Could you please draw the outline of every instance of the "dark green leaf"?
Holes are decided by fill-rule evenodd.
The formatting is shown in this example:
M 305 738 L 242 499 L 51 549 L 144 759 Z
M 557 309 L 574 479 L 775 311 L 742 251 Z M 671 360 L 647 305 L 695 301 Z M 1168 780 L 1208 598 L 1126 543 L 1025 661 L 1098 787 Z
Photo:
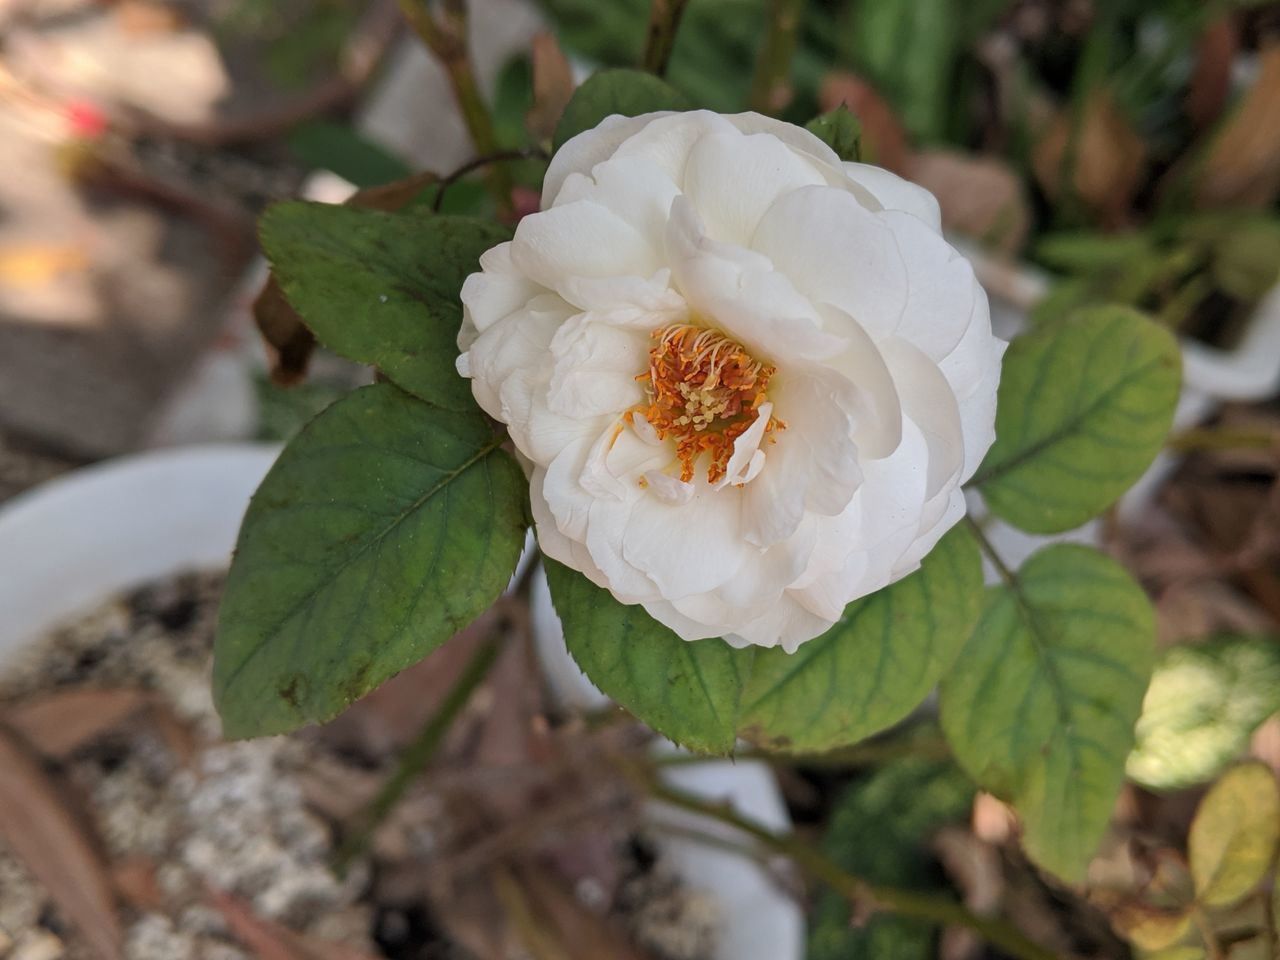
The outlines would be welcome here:
M 215 647 L 214 692 L 227 736 L 240 737 L 278 733 L 330 718 L 373 687 L 426 655 L 484 611 L 504 590 L 522 548 L 526 519 L 526 481 L 481 414 L 449 412 L 426 404 L 386 383 L 360 389 L 327 409 L 289 444 L 255 495 L 243 523 L 226 588 Z
M 1136 730 L 1136 745 L 1127 762 L 1127 776 L 1146 787 L 1159 790 L 1177 789 L 1208 781 L 1244 751 L 1255 728 L 1280 709 L 1280 638 L 1269 636 L 1221 636 L 1200 644 L 1170 648 L 1157 664 Z
M 545 564 L 555 608 L 563 624 L 568 650 L 589 678 L 619 704 L 675 742 L 705 753 L 730 754 L 735 743 L 737 704 L 755 652 L 735 649 L 718 639 L 687 642 L 650 617 L 640 606 L 622 604 L 582 575 L 549 559 Z
M 271 207 L 260 221 L 262 244 L 290 303 L 323 345 L 345 357 L 378 366 L 394 383 L 435 405 L 458 411 L 475 409 L 468 384 L 455 372 L 456 338 L 461 319 L 460 289 L 465 278 L 477 269 L 479 254 L 510 236 L 504 228 L 480 219 L 386 212 L 315 203 L 290 202 Z
M 1034 554 L 1017 575 L 1015 585 L 991 589 L 981 618 L 955 666 L 941 681 L 941 724 L 958 761 L 985 788 L 1012 802 L 1023 820 L 1026 850 L 1041 865 L 1071 881 L 1079 879 L 1106 827 L 1119 789 L 1153 660 L 1154 618 L 1148 598 L 1119 565 L 1091 548 L 1058 543 Z
M 840 622 L 790 655 L 776 648 L 758 651 L 741 704 L 738 727 L 746 738 L 771 748 L 791 752 L 821 751 L 856 742 L 903 719 L 920 704 L 954 662 L 978 617 L 982 599 L 982 571 L 977 547 L 968 531 L 961 525 L 950 531 L 926 558 L 920 571 L 847 607 Z
M 557 564 L 549 564 L 549 582 L 571 655 L 597 686 L 653 728 L 677 742 L 705 752 L 727 753 L 739 735 L 768 748 L 788 752 L 821 751 L 849 744 L 900 721 L 923 700 L 953 661 L 977 615 L 981 597 L 981 576 L 976 547 L 967 532 L 959 528 L 948 534 L 914 575 L 850 605 L 837 625 L 790 656 L 777 648 L 736 650 L 717 638 L 688 643 L 650 617 L 641 607 L 624 605 L 579 574 Z
M 946 886 L 928 844 L 933 834 L 946 825 L 964 820 L 970 809 L 974 792 L 972 784 L 950 763 L 907 757 L 870 775 L 845 791 L 836 803 L 823 844 L 823 851 L 847 871 L 876 884 L 919 891 L 937 890 Z M 866 924 L 851 923 L 851 903 L 832 892 L 823 892 L 815 903 L 806 956 L 807 960 L 931 960 L 937 956 L 937 929 L 932 924 L 883 914 L 874 915 Z
M 1033 533 L 1054 533 L 1076 528 L 1108 507 L 1142 475 L 1160 449 L 1169 429 L 1180 391 L 1180 352 L 1172 334 L 1129 308 L 1110 306 L 1077 311 L 1068 321 L 1016 338 L 1005 356 L 999 390 L 995 442 L 971 483 L 979 487 L 992 511 L 1014 525 Z
M 844 104 L 817 117 L 807 123 L 806 128 L 834 150 L 841 160 L 855 162 L 860 160 L 861 125 L 858 119 Z
M 607 117 L 612 115 L 635 116 L 655 111 L 691 109 L 688 100 L 679 92 L 655 76 L 636 70 L 615 69 L 598 72 L 579 87 L 568 104 L 556 130 L 552 143 L 557 150 L 567 141 L 578 134 L 595 127 Z

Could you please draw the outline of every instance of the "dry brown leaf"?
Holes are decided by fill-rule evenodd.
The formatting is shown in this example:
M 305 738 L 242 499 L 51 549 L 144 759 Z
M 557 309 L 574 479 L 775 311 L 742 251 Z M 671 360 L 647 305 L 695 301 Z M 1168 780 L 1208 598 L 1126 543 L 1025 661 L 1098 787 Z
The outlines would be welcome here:
M 101 689 L 78 687 L 43 693 L 14 704 L 0 711 L 0 717 L 36 751 L 49 758 L 62 758 L 110 731 L 134 715 L 147 704 L 148 698 L 142 690 L 129 688 Z
M 532 54 L 533 105 L 525 116 L 526 128 L 535 142 L 542 142 L 551 138 L 575 89 L 572 67 L 552 33 L 541 32 L 533 38 Z
M 538 923 L 539 933 L 549 937 L 552 945 L 546 956 L 574 960 L 650 960 L 650 955 L 632 943 L 626 935 L 603 916 L 587 907 L 566 889 L 559 878 L 547 871 L 529 864 L 508 873 L 501 871 L 497 874 L 499 895 L 510 913 L 520 897 Z M 526 929 L 513 918 L 513 922 L 522 930 Z
M 1197 175 L 1194 196 L 1196 206 L 1203 209 L 1224 207 L 1262 209 L 1270 205 L 1280 193 L 1280 89 L 1280 41 L 1276 41 L 1260 50 L 1257 80 L 1238 106 L 1220 128 Z
M 164 894 L 159 886 L 156 875 L 157 864 L 150 859 L 143 857 L 135 857 L 111 865 L 111 877 L 115 889 L 123 901 L 139 909 L 163 913 L 166 907 Z
M 1064 198 L 1063 177 L 1070 166 L 1072 194 L 1100 218 L 1104 226 L 1121 227 L 1128 221 L 1131 202 L 1143 176 L 1146 157 L 1146 146 L 1108 92 L 1099 89 L 1092 92 L 1084 105 L 1078 131 L 1071 110 L 1060 110 L 1032 152 L 1032 166 L 1038 182 L 1049 198 L 1058 201 Z M 1074 160 L 1068 160 L 1067 151 L 1074 138 Z
M 1206 26 L 1197 44 L 1196 60 L 1185 101 L 1185 111 L 1197 131 L 1207 128 L 1221 116 L 1230 91 L 1232 67 L 1239 43 L 1234 17 L 1225 16 Z
M 224 919 L 234 937 L 255 953 L 260 960 L 376 960 L 369 954 L 349 946 L 322 941 L 293 931 L 277 923 L 258 917 L 247 903 L 226 893 L 208 890 L 205 899 Z
M 832 72 L 823 79 L 819 94 L 819 101 L 822 111 L 829 111 L 844 105 L 857 117 L 861 125 L 862 159 L 905 176 L 910 158 L 910 149 L 904 129 L 890 106 L 869 83 L 854 74 L 846 72 Z
M 1022 250 L 1030 225 L 1031 215 L 1020 179 L 1005 161 L 992 157 L 976 157 L 949 150 L 927 150 L 910 158 L 906 174 L 908 178 L 929 190 L 939 201 L 944 228 L 975 240 L 1000 253 L 1011 256 Z
M 91 837 L 67 807 L 57 787 L 14 733 L 0 726 L 0 833 L 13 853 L 26 865 L 57 905 L 61 914 L 80 932 L 87 947 L 102 960 L 123 960 L 122 937 L 107 869 Z

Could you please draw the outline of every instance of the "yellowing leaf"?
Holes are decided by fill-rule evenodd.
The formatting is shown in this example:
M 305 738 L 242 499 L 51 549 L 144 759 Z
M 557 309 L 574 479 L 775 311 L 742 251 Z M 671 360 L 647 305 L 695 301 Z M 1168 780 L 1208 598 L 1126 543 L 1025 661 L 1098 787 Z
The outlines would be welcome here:
M 1258 884 L 1271 865 L 1280 837 L 1280 790 L 1270 769 L 1259 763 L 1250 763 L 1230 769 L 1211 789 L 1201 802 L 1189 834 L 1189 860 L 1198 899 L 1208 906 L 1225 906 L 1236 902 Z
M 1191 928 L 1192 918 L 1188 912 L 1173 913 L 1157 910 L 1145 905 L 1135 905 L 1116 913 L 1114 920 L 1117 930 L 1133 945 L 1144 951 L 1165 950 L 1184 938 Z

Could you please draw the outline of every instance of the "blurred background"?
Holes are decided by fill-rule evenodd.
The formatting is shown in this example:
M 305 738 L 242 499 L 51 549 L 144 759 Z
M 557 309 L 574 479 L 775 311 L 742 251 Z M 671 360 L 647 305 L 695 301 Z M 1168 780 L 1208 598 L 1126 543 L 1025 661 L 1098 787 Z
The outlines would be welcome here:
M 515 217 L 536 209 L 547 144 L 574 83 L 598 67 L 638 65 L 644 51 L 651 0 L 470 0 L 465 27 L 472 67 L 492 117 L 492 143 L 477 145 L 456 106 L 449 72 L 410 29 L 394 0 L 0 0 L 0 800 L 0 958 L 404 960 L 762 960 L 1003 956 L 967 934 L 877 916 L 853 926 L 839 898 L 807 895 L 785 866 L 688 823 L 659 824 L 627 785 L 601 772 L 599 755 L 651 750 L 648 740 L 580 682 L 536 588 L 524 646 L 512 646 L 450 733 L 429 779 L 372 821 L 368 808 L 478 643 L 469 632 L 323 730 L 266 742 L 221 744 L 206 685 L 220 577 L 244 503 L 283 439 L 370 372 L 296 342 L 257 250 L 254 219 L 272 201 L 300 197 Z M 1057 887 L 1017 854 L 1008 812 L 953 770 L 928 712 L 859 752 L 792 763 L 669 763 L 684 785 L 737 801 L 780 831 L 792 827 L 862 876 L 958 898 L 978 912 L 1002 912 L 1057 956 L 1124 958 L 1173 949 L 1182 933 L 1142 926 L 1185 886 L 1185 834 L 1205 785 L 1246 754 L 1280 769 L 1280 63 L 1280 4 L 1237 0 L 688 0 L 666 74 L 693 102 L 717 111 L 761 110 L 800 123 L 843 104 L 860 120 L 860 155 L 934 191 L 951 238 L 971 256 L 1005 336 L 1096 301 L 1133 304 L 1181 335 L 1185 384 L 1174 435 L 1150 475 L 1103 521 L 1069 536 L 1107 546 L 1144 583 L 1158 606 L 1162 657 L 1115 822 L 1084 893 Z M 1211 920 L 1212 944 L 1168 959 L 1276 957 L 1275 907 L 1264 897 Z M 512 191 L 500 210 L 470 161 L 495 150 Z M 1015 563 L 1037 542 L 999 526 L 991 533 Z M 760 64 L 789 60 L 781 85 Z

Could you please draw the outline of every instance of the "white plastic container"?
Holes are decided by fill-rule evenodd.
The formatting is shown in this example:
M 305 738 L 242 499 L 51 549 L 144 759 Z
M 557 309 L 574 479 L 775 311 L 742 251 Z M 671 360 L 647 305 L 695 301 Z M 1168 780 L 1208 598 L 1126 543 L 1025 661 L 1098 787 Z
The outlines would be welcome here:
M 171 448 L 122 458 L 77 470 L 0 505 L 0 665 L 60 624 L 71 621 L 121 592 L 191 569 L 215 570 L 228 565 L 241 519 L 252 494 L 279 453 L 275 445 L 229 444 Z M 804 927 L 800 909 L 755 862 L 717 848 L 658 832 L 672 863 L 691 887 L 713 892 L 723 912 L 723 934 L 716 960 L 801 960 Z M 777 830 L 791 826 L 774 778 L 764 764 L 715 762 L 671 769 L 671 783 L 710 800 L 726 801 Z M 655 826 L 681 817 L 655 805 L 651 815 Z

